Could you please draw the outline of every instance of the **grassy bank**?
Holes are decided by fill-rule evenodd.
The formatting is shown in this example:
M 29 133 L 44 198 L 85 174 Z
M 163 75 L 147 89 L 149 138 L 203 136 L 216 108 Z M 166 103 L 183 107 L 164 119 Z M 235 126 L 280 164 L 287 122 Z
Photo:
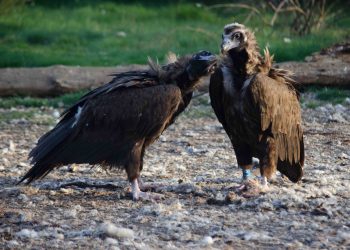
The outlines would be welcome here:
M 218 9 L 209 9 L 204 5 L 183 3 L 143 5 L 135 3 L 131 4 L 94 1 L 80 1 L 80 4 L 47 5 L 43 4 L 29 5 L 17 5 L 3 10 L 0 15 L 0 67 L 43 66 L 57 64 L 91 66 L 103 66 L 136 63 L 145 63 L 147 56 L 157 57 L 162 60 L 167 51 L 173 51 L 178 54 L 183 54 L 205 49 L 217 53 L 223 25 L 233 21 L 244 22 L 248 13 L 243 9 L 224 10 Z M 344 10 L 340 10 L 339 15 L 328 18 L 326 27 L 305 37 L 300 37 L 290 34 L 289 28 L 282 22 L 272 28 L 262 22 L 260 16 L 256 15 L 252 16 L 246 24 L 254 29 L 261 47 L 268 46 L 275 55 L 276 61 L 295 60 L 300 60 L 311 53 L 345 38 L 349 33 L 350 19 Z M 270 18 L 267 13 L 266 19 Z
M 68 94 L 53 98 L 45 98 L 23 97 L 14 97 L 0 98 L 0 108 L 9 109 L 12 107 L 40 107 L 45 106 L 57 108 L 66 108 L 73 104 L 82 96 L 87 92 L 84 91 Z M 327 103 L 336 104 L 343 104 L 346 98 L 350 98 L 350 90 L 346 89 L 335 88 L 321 87 L 309 87 L 304 90 L 305 93 L 312 93 L 312 98 L 302 98 L 301 102 L 306 104 L 307 107 L 314 108 L 323 105 Z M 203 105 L 209 105 L 206 98 L 199 97 L 194 99 L 195 103 Z

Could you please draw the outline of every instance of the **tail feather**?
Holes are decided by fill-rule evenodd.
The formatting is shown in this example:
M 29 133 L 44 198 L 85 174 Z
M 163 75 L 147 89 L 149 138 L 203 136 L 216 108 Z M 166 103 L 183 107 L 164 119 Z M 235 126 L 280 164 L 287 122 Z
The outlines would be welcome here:
M 303 140 L 301 140 L 300 145 L 300 152 L 299 161 L 295 162 L 293 161 L 292 163 L 286 159 L 282 161 L 283 160 L 279 160 L 277 164 L 277 169 L 283 174 L 288 177 L 291 181 L 296 183 L 296 182 L 300 181 L 303 175 L 304 155 L 304 144 Z
M 40 138 L 36 146 L 29 154 L 29 158 L 31 158 L 31 162 L 34 166 L 25 174 L 17 184 L 19 184 L 26 180 L 27 180 L 27 184 L 37 179 L 42 178 L 45 176 L 60 163 L 50 161 L 49 156 L 53 154 L 59 146 L 71 133 L 71 127 L 74 121 L 75 120 L 71 119 L 62 123 L 62 121 L 53 129 Z

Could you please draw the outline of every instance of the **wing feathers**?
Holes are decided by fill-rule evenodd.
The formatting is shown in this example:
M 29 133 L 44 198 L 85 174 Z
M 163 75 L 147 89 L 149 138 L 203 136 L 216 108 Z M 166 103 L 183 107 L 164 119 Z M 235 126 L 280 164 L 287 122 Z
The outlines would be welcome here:
M 289 177 L 294 181 L 301 178 L 300 175 L 297 179 L 298 174 L 302 173 L 302 167 L 304 159 L 303 134 L 301 126 L 301 111 L 296 92 L 290 89 L 290 87 L 283 83 L 278 82 L 271 78 L 263 74 L 259 74 L 252 80 L 251 87 L 251 93 L 256 106 L 259 111 L 261 131 L 261 133 L 270 132 L 275 139 L 278 156 L 278 169 Z
M 165 128 L 174 119 L 173 117 L 182 101 L 182 96 L 181 91 L 176 85 L 159 85 L 153 87 L 133 89 L 127 89 L 120 91 L 111 92 L 107 95 L 100 95 L 86 101 L 81 109 L 82 110 L 78 121 L 74 114 L 74 109 L 70 109 L 63 119 L 59 122 L 57 126 L 42 137 L 38 142 L 37 146 L 30 152 L 30 156 L 34 165 L 29 171 L 21 180 L 21 182 L 27 179 L 27 183 L 46 175 L 56 167 L 72 163 L 80 163 L 118 165 L 123 165 L 129 152 L 140 139 L 155 140 Z M 77 125 L 72 126 L 73 122 Z

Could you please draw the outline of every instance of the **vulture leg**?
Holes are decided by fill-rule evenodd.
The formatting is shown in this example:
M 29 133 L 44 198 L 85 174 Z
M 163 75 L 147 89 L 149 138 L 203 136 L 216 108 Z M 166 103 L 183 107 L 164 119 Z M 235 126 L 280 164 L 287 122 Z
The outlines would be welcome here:
M 164 197 L 161 194 L 149 193 L 141 191 L 139 185 L 138 178 L 135 179 L 131 181 L 132 196 L 134 201 L 142 200 L 155 201 L 160 200 Z
M 247 197 L 251 197 L 255 196 L 260 193 L 259 186 L 259 182 L 253 177 L 255 177 L 253 173 L 252 174 L 253 162 L 253 157 L 250 147 L 247 145 L 237 145 L 239 146 L 234 146 L 234 149 L 239 167 L 242 169 L 242 185 L 240 185 L 237 189 L 237 191 L 242 193 L 243 196 Z
M 239 166 L 242 170 L 242 178 L 243 182 L 248 180 L 252 178 L 254 178 L 254 176 L 251 171 L 251 170 L 253 166 L 252 155 L 250 147 L 247 145 L 235 145 L 234 147 L 235 155 L 236 153 L 237 162 Z
M 140 173 L 142 169 L 143 165 L 143 158 L 145 150 L 144 141 L 143 139 L 142 141 L 135 143 L 135 145 L 133 149 L 130 153 L 129 160 L 125 167 L 131 186 L 132 192 L 132 197 L 134 201 L 141 200 L 160 200 L 163 196 L 159 194 L 155 194 L 143 192 L 143 185 L 140 177 Z
M 251 170 L 253 166 L 252 158 L 252 154 L 249 146 L 247 145 L 234 145 L 234 150 L 236 155 L 238 166 L 241 168 L 242 172 L 242 185 L 238 187 L 238 190 L 241 191 L 246 190 L 247 186 L 247 185 L 254 177 L 254 176 L 251 171 Z
M 260 165 L 261 181 L 262 188 L 265 189 L 268 187 L 268 182 L 267 180 L 272 178 L 273 177 L 275 173 L 277 168 L 276 161 L 277 157 L 276 152 L 275 140 L 273 138 L 269 137 L 268 137 L 266 141 L 266 154 L 262 160 Z

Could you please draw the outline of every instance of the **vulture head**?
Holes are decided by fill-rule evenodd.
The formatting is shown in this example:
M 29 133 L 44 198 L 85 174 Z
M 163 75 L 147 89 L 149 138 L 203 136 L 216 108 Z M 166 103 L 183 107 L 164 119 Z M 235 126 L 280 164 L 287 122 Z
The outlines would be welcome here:
M 249 74 L 254 73 L 262 62 L 262 60 L 254 33 L 247 28 L 243 25 L 238 23 L 232 23 L 224 26 L 224 31 L 222 35 L 221 52 L 223 57 L 231 60 L 236 61 L 236 66 L 241 66 L 245 65 L 244 71 Z
M 216 67 L 217 61 L 217 60 L 216 56 L 207 51 L 200 51 L 200 52 L 193 55 L 190 59 L 188 65 L 186 69 L 189 75 L 189 78 L 193 80 L 198 79 L 203 76 L 208 75 L 214 72 Z
M 222 35 L 221 52 L 224 54 L 230 51 L 231 50 L 240 51 L 245 48 L 248 44 L 248 41 L 251 41 L 250 37 L 252 36 L 252 33 L 243 25 L 236 23 L 231 23 L 233 24 L 229 24 L 224 27 L 224 31 Z

